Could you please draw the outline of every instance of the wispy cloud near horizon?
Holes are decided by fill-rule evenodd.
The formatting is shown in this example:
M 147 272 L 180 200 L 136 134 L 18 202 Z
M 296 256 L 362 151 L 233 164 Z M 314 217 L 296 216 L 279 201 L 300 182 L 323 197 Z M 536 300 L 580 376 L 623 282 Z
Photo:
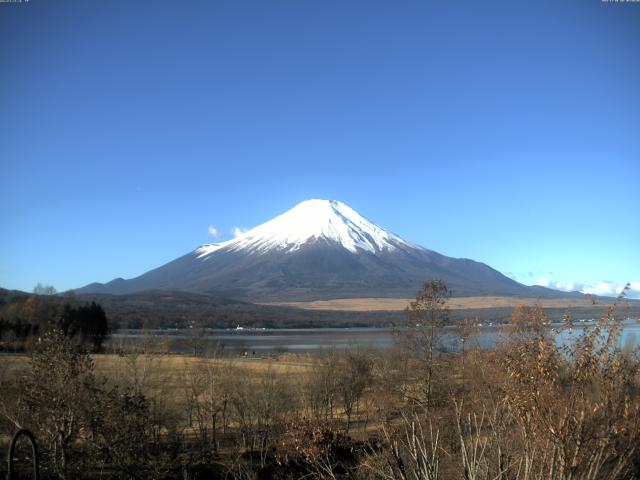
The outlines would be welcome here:
M 624 290 L 627 283 L 618 282 L 606 280 L 602 280 L 594 284 L 570 281 L 568 282 L 553 281 L 541 276 L 535 280 L 532 284 L 563 291 L 572 292 L 577 291 L 586 294 L 602 296 L 614 297 L 620 294 Z M 634 299 L 640 299 L 640 281 L 629 282 L 629 287 L 626 292 L 625 296 Z
M 232 230 L 232 233 L 234 238 L 239 236 L 247 232 L 248 230 L 247 228 L 235 226 Z

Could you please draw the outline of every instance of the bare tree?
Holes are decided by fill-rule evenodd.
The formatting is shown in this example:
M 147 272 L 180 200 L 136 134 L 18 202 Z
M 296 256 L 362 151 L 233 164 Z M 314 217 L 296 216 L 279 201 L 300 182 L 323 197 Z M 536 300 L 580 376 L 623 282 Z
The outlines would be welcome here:
M 401 416 L 399 425 L 392 429 L 388 427 L 383 428 L 383 436 L 386 446 L 383 450 L 370 452 L 365 455 L 364 467 L 372 471 L 371 478 L 383 480 L 436 480 L 440 478 L 440 466 L 442 455 L 441 441 L 439 433 L 429 421 L 426 426 L 415 411 Z
M 461 349 L 461 387 L 463 391 L 467 389 L 466 381 L 465 379 L 467 355 L 468 351 L 473 348 L 471 344 L 473 338 L 477 335 L 478 331 L 476 326 L 477 322 L 477 317 L 475 320 L 468 318 L 466 318 L 457 323 L 454 330 Z
M 156 353 L 157 349 L 153 343 L 152 338 L 147 335 L 138 340 L 125 343 L 124 338 L 120 344 L 119 355 L 120 362 L 123 367 L 120 371 L 119 383 L 123 381 L 138 394 L 148 394 L 150 386 L 154 381 L 160 369 L 159 367 L 160 355 Z
M 198 438 L 202 453 L 212 450 L 217 453 L 219 442 L 219 432 L 220 420 L 224 415 L 228 402 L 228 397 L 224 385 L 224 378 L 229 372 L 229 364 L 218 359 L 209 358 L 191 364 L 185 368 L 183 376 L 184 382 L 185 401 L 189 419 L 188 420 L 189 426 L 193 428 Z
M 442 280 L 432 280 L 425 283 L 422 289 L 417 295 L 415 300 L 410 303 L 406 310 L 407 314 L 407 325 L 404 333 L 406 345 L 414 353 L 421 364 L 421 370 L 423 374 L 423 398 L 421 403 L 428 408 L 432 402 L 434 367 L 434 353 L 439 339 L 440 329 L 448 320 L 448 314 L 447 301 L 450 295 L 450 291 Z
M 33 292 L 34 294 L 41 295 L 55 295 L 57 292 L 56 288 L 50 285 L 43 285 L 42 283 L 38 282 L 36 286 L 34 287 Z
M 339 359 L 336 351 L 333 349 L 326 352 L 322 352 L 315 360 L 313 366 L 309 371 L 306 377 L 304 388 L 306 392 L 306 396 L 311 412 L 316 418 L 325 421 L 333 420 L 335 411 L 338 392 L 337 385 L 339 365 Z
M 57 330 L 52 330 L 42 337 L 31 357 L 31 368 L 26 380 L 25 405 L 30 422 L 45 447 L 45 452 L 55 473 L 61 478 L 67 478 L 70 473 L 69 464 L 69 456 L 84 429 L 88 427 L 93 417 L 99 391 L 93 370 L 93 363 L 89 355 L 79 350 L 70 339 Z
M 188 342 L 192 351 L 194 357 L 200 356 L 204 353 L 204 349 L 206 342 L 206 331 L 203 323 L 199 321 L 193 321 L 189 323 L 186 331 L 187 337 Z
M 337 386 L 344 412 L 347 419 L 346 428 L 348 434 L 351 424 L 352 416 L 366 388 L 371 384 L 372 378 L 372 362 L 369 356 L 362 352 L 355 350 L 347 352 L 345 360 L 338 373 Z

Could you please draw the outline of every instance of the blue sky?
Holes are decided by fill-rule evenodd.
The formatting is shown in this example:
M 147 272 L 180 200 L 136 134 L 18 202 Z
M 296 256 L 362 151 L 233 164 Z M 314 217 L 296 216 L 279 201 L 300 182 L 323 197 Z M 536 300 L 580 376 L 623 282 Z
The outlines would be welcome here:
M 629 281 L 640 291 L 640 3 L 606 3 L 599 0 L 346 2 L 342 1 L 102 1 L 32 0 L 20 3 L 0 3 L 0 197 L 3 212 L 0 233 L 0 287 L 29 290 L 39 281 L 63 290 L 113 278 L 136 276 L 210 241 L 209 226 L 228 239 L 236 227 L 253 227 L 309 198 L 336 198 L 404 238 L 447 255 L 480 260 L 523 282 L 589 288 L 601 294 Z

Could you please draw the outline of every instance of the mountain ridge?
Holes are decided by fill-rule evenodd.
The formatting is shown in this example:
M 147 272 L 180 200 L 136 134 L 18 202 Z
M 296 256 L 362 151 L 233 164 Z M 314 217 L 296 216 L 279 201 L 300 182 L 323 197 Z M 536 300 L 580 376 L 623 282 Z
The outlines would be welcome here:
M 226 242 L 203 245 L 185 255 L 132 279 L 117 278 L 105 284 L 93 283 L 77 290 L 78 293 L 100 293 L 121 294 L 152 290 L 178 290 L 197 293 L 213 294 L 253 301 L 315 300 L 369 296 L 386 297 L 414 296 L 425 280 L 435 278 L 444 280 L 456 296 L 569 296 L 573 294 L 540 287 L 529 287 L 512 280 L 486 264 L 469 259 L 448 257 L 409 242 L 366 219 L 344 203 L 334 200 L 313 199 L 302 202 L 286 212 Z

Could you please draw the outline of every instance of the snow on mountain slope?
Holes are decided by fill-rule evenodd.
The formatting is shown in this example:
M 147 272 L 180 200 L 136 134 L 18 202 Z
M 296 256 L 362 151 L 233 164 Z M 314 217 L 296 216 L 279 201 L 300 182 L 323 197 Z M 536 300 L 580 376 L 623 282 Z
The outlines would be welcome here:
M 258 226 L 233 239 L 223 243 L 203 245 L 195 251 L 197 258 L 204 258 L 216 251 L 224 249 L 228 251 L 243 251 L 255 253 L 265 253 L 272 250 L 287 252 L 295 252 L 308 242 L 322 239 L 337 243 L 354 254 L 359 250 L 374 253 L 386 250 L 390 252 L 402 247 L 421 248 L 406 241 L 369 221 L 341 201 L 312 199 L 300 203 L 290 210 L 265 223 Z

